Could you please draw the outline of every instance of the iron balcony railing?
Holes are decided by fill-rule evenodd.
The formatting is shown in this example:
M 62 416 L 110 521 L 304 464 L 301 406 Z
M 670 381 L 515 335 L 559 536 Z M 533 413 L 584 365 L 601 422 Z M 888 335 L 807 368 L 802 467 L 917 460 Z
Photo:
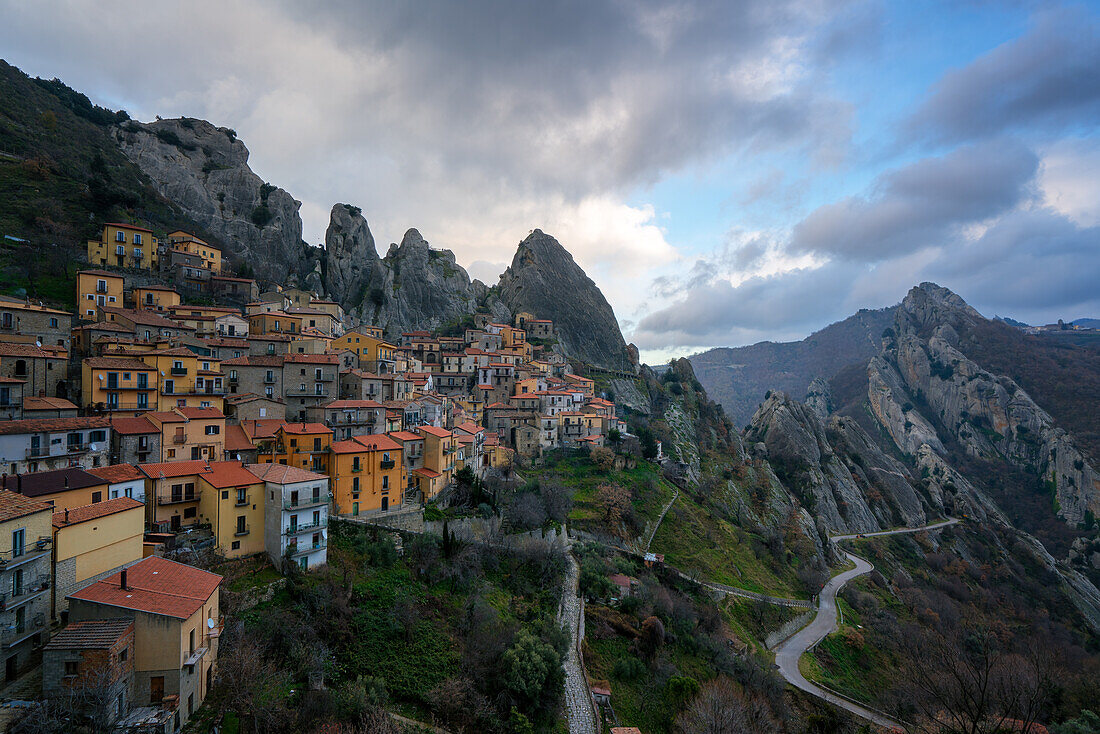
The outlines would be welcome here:
M 52 539 L 48 537 L 42 537 L 35 541 L 31 542 L 22 547 L 18 552 L 15 549 L 7 551 L 0 551 L 0 570 L 35 559 L 48 552 L 52 543 Z
M 388 461 L 384 460 L 380 462 L 380 468 L 383 470 L 389 470 L 395 468 L 395 461 L 393 460 Z
M 4 629 L 0 634 L 0 646 L 7 648 L 13 646 L 27 637 L 40 631 L 45 628 L 45 615 L 41 613 L 35 615 L 32 619 L 26 621 L 21 625 L 15 625 L 11 628 Z
M 199 495 L 194 492 L 189 493 L 158 495 L 157 499 L 159 505 L 168 505 L 199 501 Z
M 238 537 L 244 536 L 249 534 L 250 530 L 250 526 L 246 523 L 243 527 L 239 526 L 235 529 L 234 535 Z
M 187 368 L 183 367 L 174 367 L 170 369 L 170 374 L 176 376 L 181 376 L 187 374 Z
M 321 521 L 294 525 L 289 526 L 284 532 L 285 535 L 293 535 L 305 532 L 310 532 L 327 527 L 327 518 L 319 520 Z
M 286 510 L 291 510 L 316 506 L 327 504 L 330 502 L 332 495 L 328 491 L 319 495 L 302 497 L 295 501 L 291 499 L 284 500 L 283 507 Z

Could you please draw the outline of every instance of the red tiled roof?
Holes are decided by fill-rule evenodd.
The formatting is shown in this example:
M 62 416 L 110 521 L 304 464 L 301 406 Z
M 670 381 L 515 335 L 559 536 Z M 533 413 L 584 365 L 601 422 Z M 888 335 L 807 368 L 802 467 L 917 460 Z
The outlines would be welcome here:
M 335 354 L 298 354 L 292 353 L 286 355 L 286 362 L 291 363 L 322 364 L 332 364 L 334 365 L 339 363 L 339 357 Z
M 62 398 L 25 396 L 23 399 L 23 408 L 25 411 L 44 410 L 76 410 L 77 406 L 71 402 Z
M 105 417 L 90 416 L 90 417 L 52 418 L 28 419 L 8 421 L 0 421 L 0 435 L 9 435 L 26 433 L 55 432 L 110 427 L 110 420 Z
M 114 431 L 123 435 L 134 435 L 152 433 L 159 433 L 160 429 L 156 426 L 144 416 L 140 416 L 131 418 L 127 417 L 115 418 L 112 426 Z
M 135 499 L 127 497 L 120 497 L 102 502 L 73 508 L 66 511 L 54 512 L 52 522 L 53 526 L 59 528 L 92 520 L 133 509 L 144 507 L 143 503 Z M 143 519 L 139 519 L 137 529 L 139 533 L 143 526 Z
M 423 437 L 414 433 L 407 431 L 396 431 L 388 433 L 388 435 L 398 441 L 408 441 L 423 440 Z
M 234 366 L 282 367 L 285 355 L 248 355 L 239 357 L 227 359 L 221 362 L 221 367 Z
M 102 357 L 88 357 L 83 360 L 83 364 L 95 369 L 109 369 L 154 372 L 156 368 L 147 364 L 140 359 L 128 357 L 113 357 L 106 356 Z
M 133 630 L 134 622 L 130 619 L 108 619 L 104 620 L 92 620 L 70 623 L 51 638 L 45 649 L 53 650 L 80 649 L 110 649 L 125 635 Z
M 450 431 L 432 426 L 424 425 L 417 428 L 422 433 L 428 433 L 434 436 L 442 438 L 449 437 L 452 435 Z
M 269 438 L 274 436 L 279 429 L 287 425 L 287 421 L 283 419 L 272 418 L 268 419 L 243 420 L 240 424 L 245 430 L 248 435 L 254 439 L 261 438 Z
M 418 468 L 413 470 L 413 473 L 419 474 L 426 477 L 431 478 L 436 478 L 442 476 L 442 473 L 426 468 Z
M 106 466 L 93 468 L 86 470 L 91 474 L 110 483 L 119 483 L 139 479 L 143 479 L 144 475 L 134 466 L 130 464 L 115 464 Z
M 245 486 L 255 484 L 261 481 L 256 475 L 249 471 L 242 462 L 235 461 L 210 462 L 211 472 L 202 474 L 202 479 L 212 486 L 220 489 L 224 488 Z
M 194 475 L 207 475 L 209 463 L 203 460 L 187 460 L 185 461 L 139 464 L 138 469 L 146 476 L 151 479 L 172 478 Z
M 46 358 L 52 356 L 40 347 L 34 344 L 30 344 L 13 342 L 0 342 L 0 356 L 12 356 L 23 357 Z
M 321 480 L 329 478 L 325 475 L 292 466 L 272 463 L 264 463 L 262 464 L 248 464 L 247 469 L 261 480 L 279 484 L 286 484 Z
M 0 522 L 4 522 L 35 513 L 45 511 L 52 511 L 52 506 L 46 502 L 35 500 L 20 494 L 4 489 L 0 489 Z
M 227 425 L 226 427 L 224 447 L 226 452 L 250 451 L 256 448 L 252 441 L 248 436 L 244 429 L 239 425 Z
M 152 230 L 146 228 L 131 224 L 109 222 L 102 225 L 105 227 L 115 227 L 152 233 Z
M 305 434 L 332 433 L 330 428 L 321 423 L 299 422 L 288 423 L 282 427 L 283 433 L 290 434 L 301 435 Z
M 121 588 L 121 573 L 112 575 L 72 594 L 68 598 L 181 619 L 187 619 L 211 597 L 222 580 L 221 576 L 190 566 L 154 556 L 150 556 L 127 569 L 127 588 Z
M 354 436 L 352 440 L 371 450 L 381 450 L 385 451 L 392 450 L 399 450 L 403 447 L 387 435 L 383 434 L 371 434 L 369 435 Z
M 468 433 L 475 434 L 484 430 L 483 428 L 469 421 L 458 424 L 455 428 L 457 430 L 461 430 Z

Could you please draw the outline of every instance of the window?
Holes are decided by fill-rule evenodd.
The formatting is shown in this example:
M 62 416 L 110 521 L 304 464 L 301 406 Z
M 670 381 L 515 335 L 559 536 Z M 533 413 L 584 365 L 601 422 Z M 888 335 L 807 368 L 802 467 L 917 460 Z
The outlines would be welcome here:
M 138 245 L 142 244 L 142 235 L 136 232 L 133 236 L 133 244 Z
M 51 328 L 57 328 L 58 326 L 58 319 L 55 317 L 51 317 L 49 322 Z
M 116 235 L 115 238 L 116 242 L 125 242 L 126 240 L 124 232 L 120 231 L 116 231 Z
M 355 493 L 359 492 L 360 488 L 360 481 L 359 477 L 354 477 L 352 483 L 352 492 Z
M 217 425 L 209 425 L 205 427 L 205 435 L 216 435 L 220 433 L 220 427 Z
M 17 569 L 12 572 L 12 580 L 11 593 L 12 597 L 18 597 L 22 595 L 24 591 L 23 584 L 23 569 Z
M 244 488 L 237 488 L 237 494 L 236 501 L 237 505 L 242 505 L 247 504 L 247 490 Z
M 246 517 L 242 515 L 237 517 L 236 530 L 237 534 L 243 534 L 247 533 Z
M 92 504 L 98 503 L 102 501 L 102 491 L 93 491 L 92 494 Z
M 197 508 L 192 507 L 184 509 L 184 515 L 183 515 L 185 519 L 195 518 L 197 514 Z
M 125 648 L 119 652 L 118 658 L 119 662 L 125 662 L 128 658 L 128 648 Z
M 240 548 L 240 541 L 232 541 L 231 545 L 231 549 L 234 550 L 239 550 Z
M 15 558 L 22 556 L 25 552 L 25 539 L 26 533 L 25 529 L 21 528 L 12 532 L 12 557 Z
M 314 438 L 314 442 L 313 451 L 322 451 L 322 439 L 319 437 Z
M 79 675 L 80 661 L 65 661 L 64 666 L 64 675 L 67 677 L 75 677 Z

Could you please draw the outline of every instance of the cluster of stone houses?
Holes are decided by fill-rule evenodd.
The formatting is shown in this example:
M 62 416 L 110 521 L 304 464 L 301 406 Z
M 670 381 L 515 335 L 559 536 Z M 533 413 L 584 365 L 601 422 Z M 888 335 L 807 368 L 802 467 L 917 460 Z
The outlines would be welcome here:
M 224 277 L 220 250 L 183 231 L 160 238 L 138 227 L 110 223 L 87 247 L 92 268 L 77 274 L 75 313 L 0 296 L 0 652 L 9 682 L 41 661 L 46 693 L 92 680 L 111 691 L 117 725 L 128 731 L 177 731 L 209 691 L 222 622 L 217 613 L 218 576 L 163 558 L 184 548 L 211 547 L 228 558 L 262 555 L 307 569 L 326 563 L 329 517 L 360 517 L 415 509 L 439 496 L 465 467 L 478 474 L 554 447 L 598 445 L 623 428 L 613 404 L 595 395 L 593 380 L 575 374 L 556 346 L 553 322 L 523 312 L 509 326 L 480 313 L 459 333 L 437 334 L 421 331 L 389 335 L 369 324 L 345 331 L 341 306 L 303 290 L 275 287 L 262 293 L 253 281 Z M 220 305 L 189 305 L 196 293 Z

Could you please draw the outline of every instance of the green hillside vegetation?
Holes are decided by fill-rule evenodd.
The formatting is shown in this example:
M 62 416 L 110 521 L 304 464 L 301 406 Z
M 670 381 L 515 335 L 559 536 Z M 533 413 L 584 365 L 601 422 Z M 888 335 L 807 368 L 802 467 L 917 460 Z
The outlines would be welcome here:
M 159 235 L 181 227 L 205 237 L 210 237 L 155 191 L 147 177 L 124 156 L 112 137 L 112 125 L 129 118 L 125 112 L 115 112 L 93 105 L 88 98 L 56 80 L 32 79 L 11 65 L 0 60 L 0 241 L 0 293 L 34 298 L 71 309 L 73 305 L 74 261 L 86 252 L 86 240 L 97 237 L 104 222 L 115 221 L 133 223 L 150 228 Z
M 638 583 L 633 595 L 614 602 L 600 597 L 586 604 L 584 660 L 592 685 L 607 685 L 611 691 L 611 703 L 620 722 L 648 731 L 671 731 L 675 720 L 703 686 L 721 676 L 731 678 L 740 690 L 761 700 L 766 713 L 776 725 L 786 717 L 783 682 L 769 668 L 767 659 L 751 654 L 741 656 L 736 653 L 738 636 L 732 632 L 726 616 L 703 589 L 657 567 L 648 569 L 636 559 L 609 555 L 607 550 L 588 543 L 579 549 L 582 567 L 590 577 L 617 572 L 635 577 Z
M 270 601 L 230 617 L 244 620 L 240 627 L 226 630 L 219 656 L 219 677 L 200 717 L 207 728 L 220 719 L 237 724 L 241 731 L 320 731 L 323 724 L 337 722 L 369 730 L 385 707 L 424 722 L 433 718 L 454 731 L 511 732 L 531 725 L 531 731 L 556 731 L 563 677 L 561 662 L 569 638 L 554 622 L 566 563 L 563 552 L 537 542 L 506 550 L 471 546 L 430 536 L 407 538 L 400 558 L 389 534 L 341 522 L 330 527 L 329 566 L 309 575 L 290 573 L 286 587 Z M 309 678 L 323 673 L 325 689 L 310 691 Z
M 841 596 L 844 624 L 801 661 L 805 675 L 853 698 L 910 721 L 920 717 L 923 708 L 950 707 L 950 701 L 936 701 L 920 682 L 929 675 L 945 680 L 950 667 L 971 665 L 978 655 L 985 655 L 992 676 L 1007 668 L 1045 687 L 1039 722 L 1064 721 L 1090 707 L 1100 694 L 1100 642 L 1087 632 L 1079 613 L 1062 592 L 1056 575 L 1050 573 L 1025 545 L 994 526 L 970 526 L 942 531 L 939 542 L 930 534 L 861 540 L 854 549 L 876 565 L 876 571 L 848 585 Z

